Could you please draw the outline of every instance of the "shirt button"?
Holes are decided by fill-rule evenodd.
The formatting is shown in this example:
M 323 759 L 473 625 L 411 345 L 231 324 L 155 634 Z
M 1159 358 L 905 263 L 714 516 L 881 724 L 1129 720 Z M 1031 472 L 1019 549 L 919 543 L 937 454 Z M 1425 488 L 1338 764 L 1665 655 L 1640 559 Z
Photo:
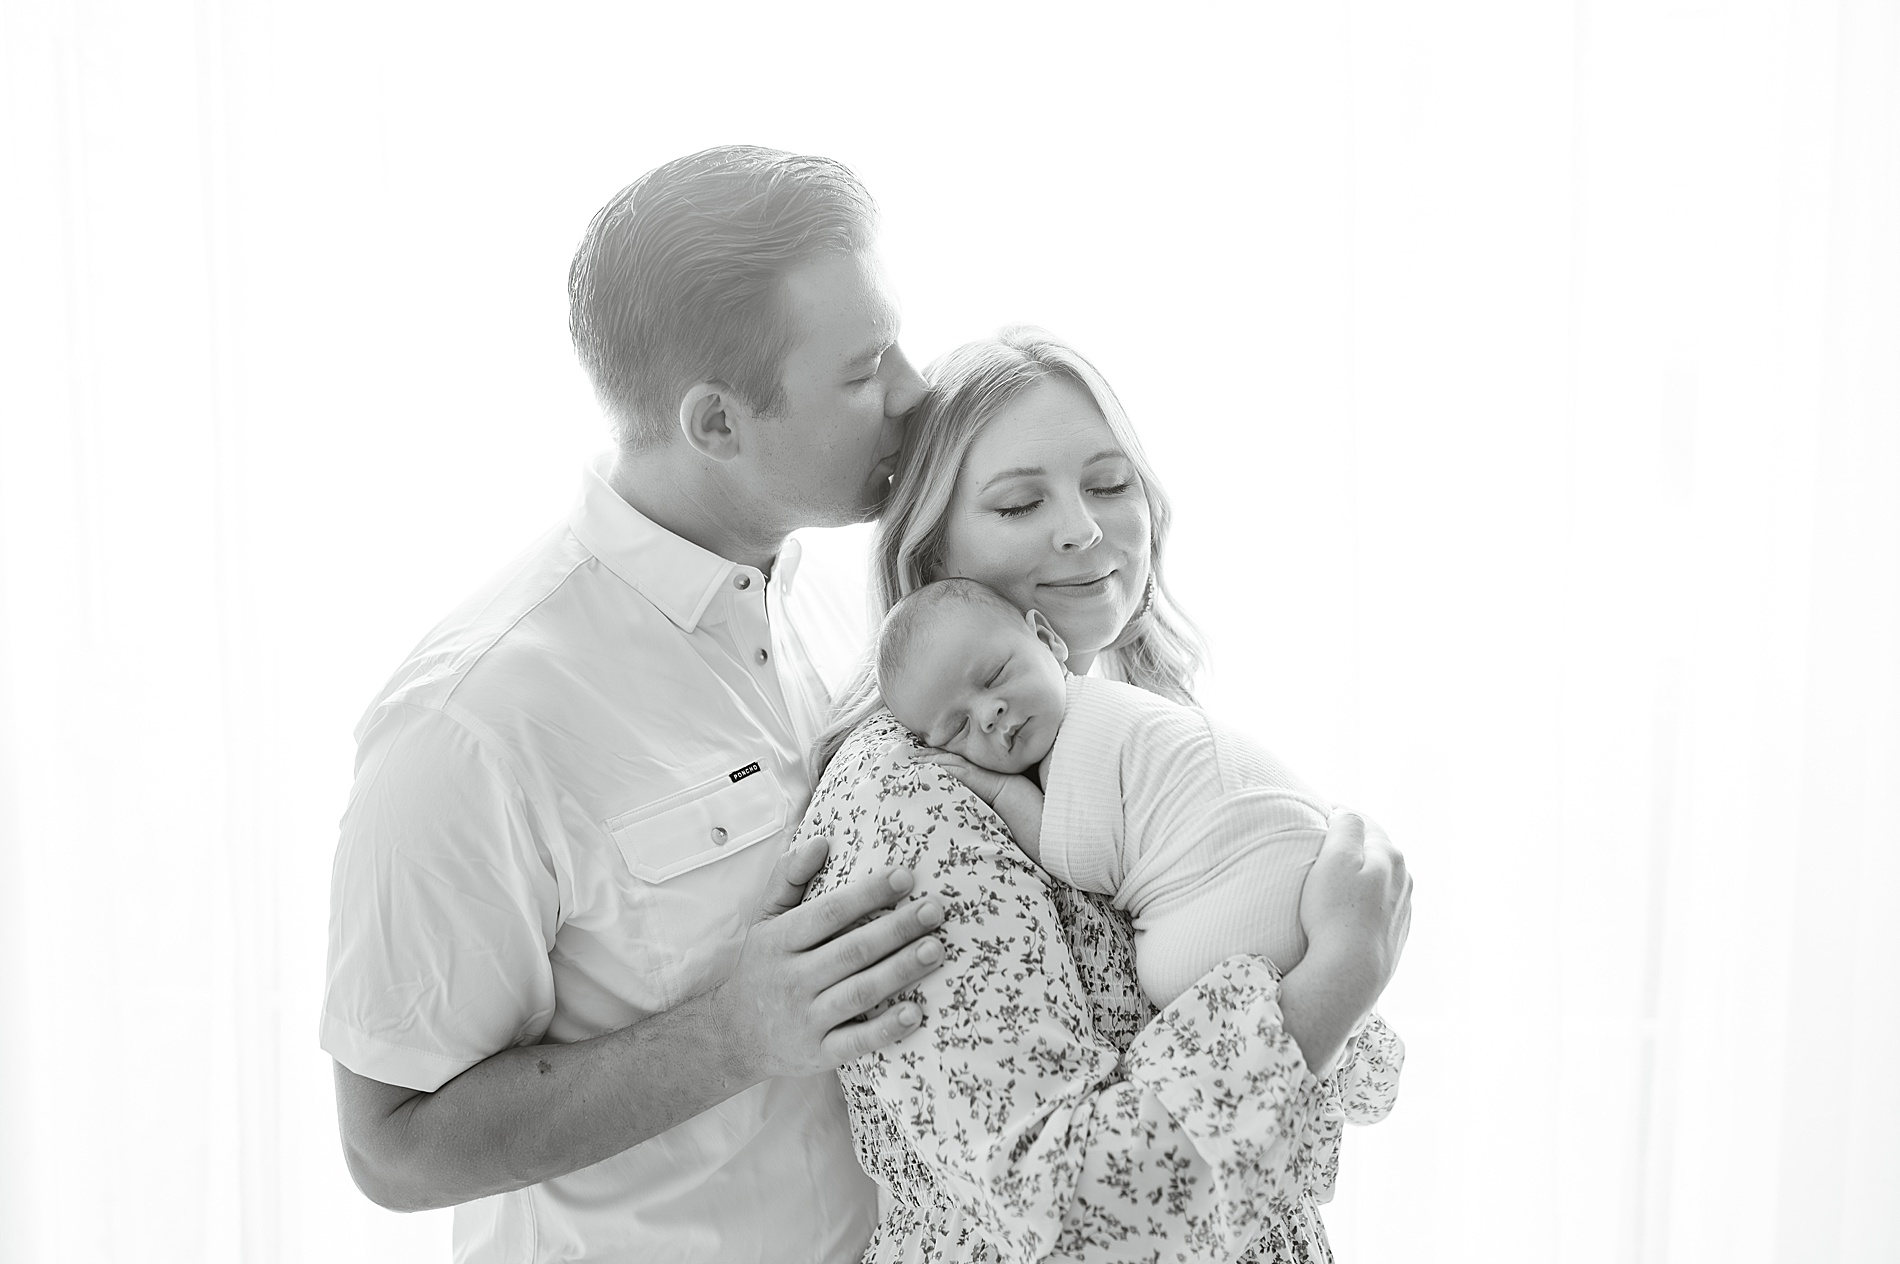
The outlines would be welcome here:
M 755 657 L 758 663 L 763 664 L 767 662 L 769 657 L 767 649 L 761 648 L 756 651 Z
M 750 577 L 743 573 L 735 574 L 733 581 L 735 588 L 742 590 L 749 588 L 750 584 Z
M 711 839 L 715 846 L 722 846 L 728 841 L 728 832 L 724 827 L 714 826 L 711 832 Z

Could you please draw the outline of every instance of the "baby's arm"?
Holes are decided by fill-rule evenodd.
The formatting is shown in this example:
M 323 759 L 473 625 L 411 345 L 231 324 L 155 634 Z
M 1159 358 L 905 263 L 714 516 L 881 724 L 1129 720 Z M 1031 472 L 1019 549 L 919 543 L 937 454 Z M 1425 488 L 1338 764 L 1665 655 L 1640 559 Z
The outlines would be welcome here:
M 1040 864 L 1040 827 L 1044 803 L 1044 793 L 1028 776 L 1017 774 L 1006 774 L 982 767 L 948 751 L 934 751 L 919 758 L 944 768 L 979 796 L 1001 817 L 1017 845 L 1031 860 Z

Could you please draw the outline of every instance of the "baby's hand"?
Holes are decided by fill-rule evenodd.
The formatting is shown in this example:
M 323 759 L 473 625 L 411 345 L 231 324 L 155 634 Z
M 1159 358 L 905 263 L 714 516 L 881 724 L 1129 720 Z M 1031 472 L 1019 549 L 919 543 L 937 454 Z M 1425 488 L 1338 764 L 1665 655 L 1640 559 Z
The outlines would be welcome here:
M 988 805 L 995 807 L 997 797 L 1012 776 L 984 768 L 950 752 L 933 749 L 918 756 L 918 761 L 931 763 L 943 768 L 972 790 Z
M 1040 828 L 1044 801 L 1042 792 L 1029 777 L 1019 774 L 1006 774 L 979 766 L 956 754 L 933 749 L 918 756 L 919 760 L 937 765 L 950 773 L 973 791 L 1000 816 L 1020 849 L 1034 862 L 1040 864 Z

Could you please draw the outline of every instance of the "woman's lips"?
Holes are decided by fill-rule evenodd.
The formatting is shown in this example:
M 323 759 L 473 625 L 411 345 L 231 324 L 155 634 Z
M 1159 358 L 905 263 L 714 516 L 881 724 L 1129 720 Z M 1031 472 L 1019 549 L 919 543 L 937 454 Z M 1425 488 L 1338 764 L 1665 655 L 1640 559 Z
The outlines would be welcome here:
M 1049 589 L 1066 595 L 1079 596 L 1096 596 L 1105 591 L 1108 582 L 1117 572 L 1112 571 L 1091 579 L 1064 581 L 1046 581 L 1036 585 L 1040 588 Z

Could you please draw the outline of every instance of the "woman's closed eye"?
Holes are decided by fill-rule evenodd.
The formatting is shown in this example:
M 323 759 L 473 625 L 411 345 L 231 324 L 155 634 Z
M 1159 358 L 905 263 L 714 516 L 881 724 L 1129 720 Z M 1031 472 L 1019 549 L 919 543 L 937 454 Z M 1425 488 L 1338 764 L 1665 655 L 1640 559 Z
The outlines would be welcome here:
M 1029 514 L 1045 503 L 1041 497 L 1033 500 L 1016 504 L 995 506 L 993 511 L 1003 518 L 1016 518 Z M 1130 479 L 1111 485 L 1084 489 L 1089 495 L 1101 498 L 1109 498 L 1123 495 L 1133 489 L 1135 483 Z

